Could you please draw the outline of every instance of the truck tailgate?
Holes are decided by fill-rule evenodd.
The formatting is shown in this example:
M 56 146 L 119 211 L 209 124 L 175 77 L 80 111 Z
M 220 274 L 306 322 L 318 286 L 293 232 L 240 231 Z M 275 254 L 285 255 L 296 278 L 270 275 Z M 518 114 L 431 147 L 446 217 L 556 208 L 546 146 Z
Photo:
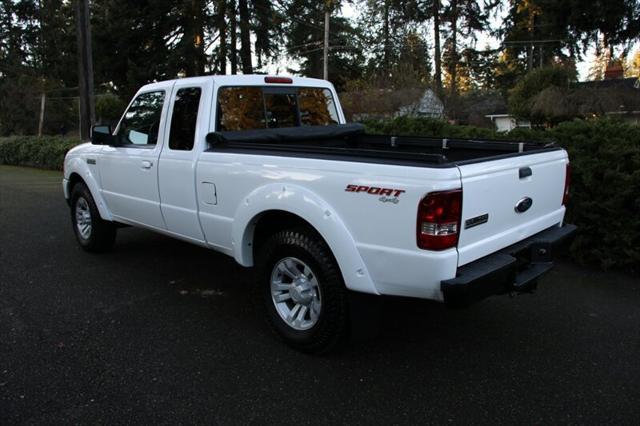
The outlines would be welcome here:
M 568 157 L 563 149 L 546 152 L 458 166 L 461 176 L 463 195 L 463 202 L 461 228 L 458 245 L 458 265 L 461 266 L 508 246 L 561 222 L 564 214 L 562 202 Z

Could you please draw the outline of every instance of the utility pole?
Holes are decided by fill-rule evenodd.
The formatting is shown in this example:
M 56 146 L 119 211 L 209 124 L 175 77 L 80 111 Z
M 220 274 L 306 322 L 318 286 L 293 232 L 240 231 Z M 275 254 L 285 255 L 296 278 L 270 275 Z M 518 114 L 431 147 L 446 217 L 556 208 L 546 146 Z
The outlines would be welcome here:
M 46 95 L 44 91 L 41 95 L 40 111 L 39 120 L 38 133 L 38 137 L 42 137 L 43 133 L 44 118 L 45 112 Z
M 92 52 L 90 20 L 89 0 L 76 0 L 76 19 L 78 52 L 80 116 L 80 136 L 83 141 L 88 140 L 90 136 L 90 129 L 95 120 L 94 84 L 93 75 Z
M 324 29 L 324 38 L 323 61 L 323 79 L 328 80 L 328 61 L 329 39 L 329 27 L 330 11 L 332 0 L 325 0 L 325 6 Z
M 38 137 L 42 137 L 45 114 L 46 90 L 45 54 L 46 50 L 46 41 L 44 35 L 44 28 L 42 2 L 43 1 L 39 0 L 38 3 L 39 25 L 40 31 L 40 57 L 41 79 L 42 90 L 41 97 L 38 130 Z

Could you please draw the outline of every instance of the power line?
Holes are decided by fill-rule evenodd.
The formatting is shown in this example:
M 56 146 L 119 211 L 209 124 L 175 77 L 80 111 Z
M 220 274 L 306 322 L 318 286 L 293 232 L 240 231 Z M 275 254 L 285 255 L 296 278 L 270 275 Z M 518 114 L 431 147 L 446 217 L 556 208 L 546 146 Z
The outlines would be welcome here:
M 503 44 L 532 44 L 553 43 L 558 43 L 566 41 L 567 40 L 553 39 L 550 39 L 546 40 L 529 40 L 507 41 L 503 41 L 502 45 Z

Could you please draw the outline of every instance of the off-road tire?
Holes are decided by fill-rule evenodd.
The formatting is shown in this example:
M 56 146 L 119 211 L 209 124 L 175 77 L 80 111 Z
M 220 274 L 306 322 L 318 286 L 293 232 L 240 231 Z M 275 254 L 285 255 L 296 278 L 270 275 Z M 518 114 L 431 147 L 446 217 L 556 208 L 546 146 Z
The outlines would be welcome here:
M 305 227 L 275 232 L 257 251 L 257 284 L 256 291 L 272 329 L 289 345 L 298 350 L 308 353 L 324 353 L 335 349 L 347 340 L 349 334 L 348 295 L 339 267 L 329 248 L 319 235 Z M 288 257 L 293 257 L 301 260 L 308 265 L 316 276 L 322 299 L 321 309 L 316 324 L 306 330 L 297 330 L 291 327 L 280 315 L 276 309 L 271 292 L 271 284 L 272 272 L 279 261 Z
M 72 187 L 70 209 L 72 226 L 77 240 L 81 248 L 86 251 L 96 253 L 110 250 L 114 245 L 117 229 L 113 222 L 103 220 L 100 215 L 95 202 L 87 186 L 83 183 L 78 183 Z M 91 222 L 90 232 L 86 235 L 83 235 L 78 226 L 77 209 L 78 203 L 84 204 L 82 200 L 86 202 Z

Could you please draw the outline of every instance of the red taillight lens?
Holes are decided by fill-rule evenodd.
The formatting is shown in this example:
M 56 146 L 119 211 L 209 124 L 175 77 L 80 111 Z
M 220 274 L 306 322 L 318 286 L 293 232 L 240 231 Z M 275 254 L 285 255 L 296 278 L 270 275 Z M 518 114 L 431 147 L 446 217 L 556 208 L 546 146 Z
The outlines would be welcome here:
M 454 191 L 435 192 L 427 194 L 421 201 L 418 208 L 417 225 L 417 244 L 420 249 L 441 251 L 456 246 L 458 242 L 462 204 L 462 190 L 452 190 Z
M 569 163 L 567 163 L 566 168 L 565 183 L 563 197 L 562 201 L 562 205 L 567 205 L 569 198 L 570 187 L 571 181 L 571 167 Z
M 268 76 L 264 78 L 265 83 L 271 83 L 288 84 L 292 84 L 293 82 L 292 78 L 286 77 Z

